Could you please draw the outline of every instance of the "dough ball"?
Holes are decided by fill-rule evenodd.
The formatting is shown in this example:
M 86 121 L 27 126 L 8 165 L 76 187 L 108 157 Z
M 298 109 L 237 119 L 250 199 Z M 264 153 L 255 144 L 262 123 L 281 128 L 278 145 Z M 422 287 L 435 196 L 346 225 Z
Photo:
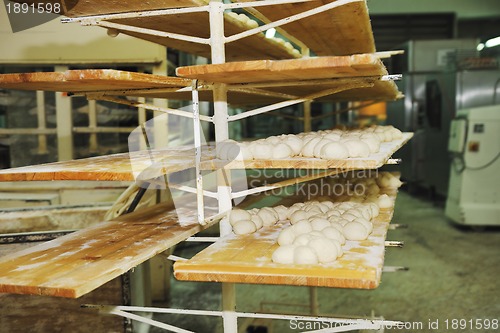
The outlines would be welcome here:
M 301 155 L 305 157 L 314 157 L 314 148 L 319 141 L 321 141 L 321 138 L 317 137 L 315 137 L 304 144 L 302 149 L 301 151 Z
M 250 148 L 250 144 L 248 143 L 242 143 L 238 146 L 240 146 L 240 155 L 242 160 L 251 160 L 253 159 L 253 155 Z
M 243 220 L 236 222 L 233 227 L 234 234 L 241 235 L 253 233 L 257 230 L 256 225 L 250 220 Z
M 379 142 L 378 138 L 372 139 L 365 138 L 361 138 L 361 141 L 368 145 L 369 149 L 371 154 L 378 153 L 380 150 L 380 140 Z
M 340 226 L 341 231 L 339 229 L 332 226 L 328 226 L 330 227 L 325 228 L 321 231 L 325 237 L 329 238 L 327 239 L 336 240 L 340 242 L 338 243 L 344 244 L 345 242 L 345 236 L 344 238 L 342 227 Z
M 325 214 L 330 210 L 330 208 L 328 205 L 321 203 L 319 203 L 315 206 L 318 207 L 324 215 Z
M 247 211 L 242 209 L 234 209 L 230 211 L 229 216 L 229 221 L 232 226 L 234 226 L 235 223 L 242 220 L 249 220 L 251 219 L 251 215 L 250 212 Z
M 300 234 L 302 235 L 297 235 L 293 242 L 293 244 L 298 246 L 307 245 L 309 241 L 314 237 L 308 234 Z
M 300 154 L 303 146 L 303 140 L 298 137 L 293 135 L 289 135 L 284 138 L 283 142 L 287 144 L 292 150 L 293 154 L 293 156 L 296 156 Z
M 252 215 L 251 220 L 255 225 L 257 230 L 261 228 L 265 225 L 263 220 L 260 216 L 256 214 L 257 215 Z
M 227 160 L 228 158 L 228 152 L 230 148 L 232 148 L 237 145 L 236 141 L 228 139 L 221 142 L 217 143 L 216 148 L 216 155 L 219 159 L 223 160 Z
M 309 234 L 311 237 L 311 239 L 318 238 L 326 238 L 324 234 L 323 235 L 322 231 L 312 230 L 314 231 L 309 232 Z
M 314 231 L 315 230 L 320 231 L 327 227 L 330 227 L 330 223 L 327 219 L 319 218 L 315 218 L 311 220 L 311 225 Z
M 277 241 L 280 246 L 288 245 L 293 243 L 296 237 L 294 230 L 290 227 L 289 227 L 282 230 L 279 235 Z
M 302 210 L 298 210 L 291 214 L 290 219 L 291 224 L 294 224 L 302 220 L 307 220 L 308 216 L 308 213 Z
M 368 207 L 369 207 L 371 211 L 371 215 L 372 219 L 378 216 L 379 214 L 379 206 L 377 204 L 373 203 L 368 203 Z
M 263 140 L 265 141 L 265 142 L 269 144 L 276 145 L 280 143 L 281 143 L 282 139 L 281 141 L 280 137 L 276 136 L 271 136 Z
M 268 207 L 263 207 L 265 208 L 261 208 L 257 214 L 262 220 L 264 226 L 271 226 L 275 224 L 278 220 L 278 215 L 273 209 Z
M 365 226 L 358 222 L 354 222 L 354 221 L 346 224 L 343 228 L 343 233 L 346 239 L 348 240 L 352 240 L 356 241 L 365 240 L 368 236 L 368 232 Z
M 379 208 L 384 209 L 392 208 L 394 206 L 394 202 L 387 194 L 383 194 L 378 198 L 377 203 L 379 207 Z
M 332 240 L 332 241 L 335 245 L 337 248 L 337 257 L 341 257 L 343 254 L 344 253 L 342 248 L 341 243 L 336 240 Z
M 277 206 L 273 207 L 275 211 L 278 215 L 278 219 L 279 221 L 283 221 L 287 220 L 288 216 L 288 208 L 282 205 Z
M 250 19 L 246 22 L 246 23 L 248 27 L 252 29 L 255 28 L 259 27 L 259 25 L 257 21 Z
M 285 264 L 293 264 L 294 262 L 294 251 L 296 247 L 295 245 L 285 245 L 279 247 L 273 252 L 272 257 L 272 261 L 276 263 Z
M 354 158 L 359 157 L 363 158 L 364 157 L 368 157 L 370 154 L 370 149 L 368 145 L 364 142 L 360 140 L 346 140 L 348 141 L 344 141 L 349 153 L 349 157 L 353 157 Z
M 326 213 L 327 218 L 328 217 L 340 217 L 342 214 L 342 212 L 338 210 L 331 210 Z
M 358 218 L 353 221 L 354 222 L 360 223 L 367 229 L 368 235 L 371 234 L 371 233 L 373 229 L 373 223 L 368 220 L 364 218 Z
M 303 265 L 307 265 L 307 264 L 311 265 L 318 264 L 318 258 L 314 250 L 307 246 L 297 246 L 294 251 L 294 263 L 296 264 Z
M 345 159 L 349 157 L 349 151 L 345 144 L 341 142 L 332 142 L 323 146 L 321 150 L 321 158 L 331 160 L 341 159 Z
M 271 144 L 263 142 L 252 142 L 249 147 L 254 159 L 272 159 L 273 153 L 273 147 Z
M 314 147 L 313 152 L 314 157 L 319 158 L 321 158 L 322 154 L 321 153 L 322 148 L 327 144 L 332 142 L 331 140 L 323 138 L 319 141 L 318 141 Z
M 393 127 L 390 129 L 391 135 L 392 133 L 393 140 L 397 140 L 402 138 L 403 137 L 402 132 L 398 129 Z
M 301 220 L 292 226 L 293 229 L 295 234 L 298 235 L 305 234 L 310 232 L 313 231 L 313 227 L 312 227 L 310 222 L 306 220 Z
M 358 217 L 362 217 L 363 215 L 361 211 L 359 209 L 355 208 L 352 208 L 345 212 L 347 213 L 344 214 L 348 214 L 353 215 Z
M 242 13 L 240 14 L 238 14 L 238 19 L 242 22 L 246 23 L 249 19 L 250 18 L 246 15 Z
M 349 211 L 345 212 L 347 213 L 342 214 L 341 218 L 348 221 L 352 221 L 357 218 L 359 217 L 355 215 L 349 213 Z
M 331 141 L 340 141 L 341 137 L 342 136 L 338 133 L 336 133 L 330 132 L 332 133 L 328 133 L 323 136 L 324 139 L 327 139 Z
M 312 248 L 315 253 L 317 257 L 319 262 L 323 263 L 327 263 L 332 262 L 336 260 L 338 254 L 336 245 L 330 239 L 326 238 L 315 238 L 308 243 L 308 247 Z
M 334 203 L 330 201 L 323 201 L 320 203 L 328 207 L 328 211 L 329 211 L 334 208 Z
M 273 159 L 282 159 L 291 157 L 293 154 L 291 147 L 284 143 L 279 143 L 275 145 L 273 145 L 272 152 Z

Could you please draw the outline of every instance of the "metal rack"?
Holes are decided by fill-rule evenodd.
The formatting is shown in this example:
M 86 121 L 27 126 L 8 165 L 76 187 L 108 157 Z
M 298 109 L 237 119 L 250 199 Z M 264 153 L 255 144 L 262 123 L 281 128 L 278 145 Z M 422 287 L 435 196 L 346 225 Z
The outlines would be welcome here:
M 91 99 L 100 99 L 173 114 L 193 119 L 194 141 L 194 163 L 188 165 L 196 170 L 196 188 L 183 187 L 182 190 L 196 194 L 197 220 L 201 226 L 211 225 L 232 209 L 232 199 L 249 194 L 267 191 L 271 189 L 327 176 L 339 170 L 324 171 L 313 175 L 241 192 L 233 193 L 231 185 L 231 167 L 210 167 L 217 172 L 217 192 L 204 191 L 202 171 L 207 168 L 202 147 L 201 128 L 201 121 L 211 122 L 215 125 L 216 144 L 229 139 L 228 126 L 229 122 L 271 111 L 287 106 L 306 102 L 342 91 L 360 88 L 372 88 L 380 82 L 394 79 L 394 77 L 383 75 L 372 75 L 353 82 L 345 82 L 339 79 L 339 87 L 325 89 L 297 98 L 293 95 L 286 96 L 282 93 L 260 91 L 263 82 L 240 86 L 225 82 L 202 82 L 194 77 L 189 86 L 184 80 L 182 87 L 148 89 L 147 93 L 164 94 L 190 93 L 193 104 L 193 111 L 189 112 L 157 107 L 143 103 L 129 102 L 115 96 L 121 92 L 85 91 L 81 93 Z M 225 16 L 223 11 L 231 9 L 257 8 L 263 6 L 300 3 L 319 3 L 314 0 L 273 0 L 227 3 L 217 0 L 210 0 L 207 5 L 193 7 L 162 9 L 71 18 L 63 19 L 63 23 L 78 22 L 84 25 L 95 25 L 134 35 L 140 34 L 141 38 L 158 41 L 158 37 L 164 40 L 176 39 L 190 44 L 200 44 L 209 46 L 212 65 L 226 64 L 226 44 L 259 34 L 264 31 L 350 4 L 364 2 L 364 0 L 353 0 L 323 1 L 321 5 L 287 17 L 226 37 L 224 33 Z M 164 313 L 178 313 L 194 315 L 222 316 L 225 332 L 237 332 L 237 318 L 294 319 L 316 321 L 322 321 L 326 319 L 310 316 L 293 316 L 235 312 L 235 287 L 233 283 L 222 283 L 222 311 L 209 311 L 131 307 L 87 306 L 97 308 L 102 312 L 121 316 L 142 322 L 174 332 L 189 332 L 183 329 L 132 314 L 126 311 L 144 311 Z M 210 32 L 209 37 L 203 38 L 145 28 L 126 24 L 127 20 L 131 20 L 172 15 L 181 15 L 192 13 L 208 13 Z M 285 98 L 288 100 L 279 102 L 234 116 L 228 116 L 228 96 L 229 92 L 252 92 L 258 95 L 276 98 Z M 394 325 L 398 322 L 381 320 L 368 320 L 329 318 L 328 321 L 344 325 L 333 331 L 345 331 L 363 328 L 378 329 L 386 325 Z M 214 109 L 214 117 L 202 116 L 199 112 L 200 91 L 211 90 Z M 218 203 L 218 213 L 207 218 L 204 213 L 204 196 L 216 198 Z M 231 234 L 231 225 L 223 219 L 220 223 L 220 237 Z M 372 168 L 376 168 L 385 163 L 398 163 L 388 155 Z M 302 55 L 310 54 L 305 44 L 300 42 Z M 146 91 L 126 90 L 132 94 L 142 94 Z M 401 146 L 412 137 L 410 135 L 400 142 Z M 313 85 L 324 83 L 316 80 L 307 83 Z M 188 237 L 201 229 L 195 227 Z M 281 81 L 270 84 L 276 86 L 285 83 Z M 126 23 L 115 23 L 121 19 Z M 392 55 L 383 53 L 381 57 Z M 315 167 L 311 163 L 308 168 Z

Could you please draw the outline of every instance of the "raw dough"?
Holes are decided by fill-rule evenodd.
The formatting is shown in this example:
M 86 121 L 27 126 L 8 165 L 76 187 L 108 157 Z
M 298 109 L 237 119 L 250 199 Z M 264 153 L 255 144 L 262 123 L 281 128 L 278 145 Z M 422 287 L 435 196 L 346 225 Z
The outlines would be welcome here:
M 326 263 L 334 261 L 337 259 L 337 248 L 335 244 L 330 239 L 326 238 L 316 238 L 311 240 L 308 244 L 309 247 L 313 249 L 316 254 L 318 261 L 322 263 Z
M 252 142 L 250 145 L 250 149 L 254 158 L 257 159 L 271 159 L 273 151 L 272 150 L 273 146 L 271 144 L 263 142 Z
M 370 154 L 370 149 L 368 145 L 364 142 L 360 140 L 352 139 L 350 139 L 343 142 L 346 146 L 348 150 L 349 154 L 349 157 L 359 157 L 363 158 L 364 157 L 368 157 Z
M 294 251 L 296 247 L 295 245 L 285 245 L 279 247 L 273 252 L 272 257 L 272 261 L 276 263 L 285 264 L 293 264 L 294 262 Z
M 280 246 L 292 244 L 294 241 L 296 237 L 294 230 L 290 227 L 287 228 L 282 230 L 279 235 L 277 241 Z
M 272 158 L 275 159 L 281 159 L 288 158 L 294 155 L 291 147 L 284 143 L 279 143 L 275 145 L 274 145 L 272 149 Z
M 311 220 L 311 225 L 314 231 L 315 230 L 320 231 L 324 229 L 325 228 L 330 226 L 330 222 L 327 220 L 323 218 L 315 218 Z
M 381 208 L 392 208 L 394 205 L 394 203 L 392 199 L 386 194 L 383 194 L 378 198 L 377 203 L 380 209 Z
M 288 217 L 288 208 L 282 205 L 277 206 L 273 207 L 276 212 L 278 215 L 278 219 L 279 221 L 283 221 L 287 219 Z
M 291 227 L 294 231 L 295 234 L 298 235 L 305 234 L 311 232 L 313 229 L 311 223 L 306 220 L 302 220 L 298 222 Z
M 336 228 L 332 226 L 328 226 L 330 227 L 325 228 L 321 231 L 325 237 L 329 238 L 330 239 L 339 241 L 342 244 L 346 243 L 345 242 L 345 238 L 341 230 L 339 230 Z
M 307 246 L 297 246 L 294 250 L 294 263 L 300 265 L 305 264 L 309 264 L 313 265 L 318 263 L 318 258 L 314 250 Z
M 249 220 L 251 219 L 251 215 L 250 212 L 247 211 L 242 209 L 234 209 L 230 211 L 229 216 L 229 221 L 231 225 L 233 225 L 237 222 L 241 220 Z
M 290 220 L 291 224 L 294 224 L 300 221 L 301 220 L 307 220 L 308 216 L 308 213 L 302 210 L 297 210 L 290 216 Z
M 314 148 L 316 145 L 321 139 L 321 138 L 320 138 L 317 137 L 313 138 L 303 145 L 302 152 L 301 150 L 301 155 L 305 157 L 314 157 Z
M 354 221 L 346 224 L 343 228 L 343 233 L 346 239 L 348 240 L 352 240 L 356 241 L 365 240 L 368 236 L 368 232 L 365 226 L 358 222 L 354 222 Z
M 233 230 L 235 234 L 240 235 L 254 233 L 257 229 L 255 223 L 250 220 L 242 220 L 238 222 L 233 226 Z
M 251 220 L 255 225 L 257 230 L 261 228 L 265 225 L 263 219 L 258 215 L 252 215 Z
M 261 208 L 257 214 L 262 220 L 264 226 L 270 226 L 275 224 L 278 220 L 278 215 L 273 209 L 268 207 L 263 207 L 265 208 Z
M 321 150 L 321 158 L 326 159 L 332 160 L 339 159 L 345 159 L 349 157 L 349 151 L 345 144 L 344 144 L 340 142 L 332 142 L 323 146 Z

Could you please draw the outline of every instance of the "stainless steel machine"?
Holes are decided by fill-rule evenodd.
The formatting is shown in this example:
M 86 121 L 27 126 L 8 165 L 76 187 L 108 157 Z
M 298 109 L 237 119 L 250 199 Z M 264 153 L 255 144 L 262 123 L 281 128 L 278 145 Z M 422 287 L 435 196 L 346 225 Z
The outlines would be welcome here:
M 462 109 L 457 112 L 457 117 L 452 121 L 448 146 L 452 159 L 450 170 L 450 181 L 445 211 L 447 217 L 459 224 L 480 226 L 491 225 L 500 225 L 500 178 L 497 174 L 500 170 L 500 104 L 491 106 Z
M 403 74 L 403 79 L 397 83 L 405 98 L 388 105 L 387 123 L 406 131 L 414 132 L 415 136 L 396 156 L 406 161 L 401 166 L 402 178 L 412 187 L 426 188 L 431 193 L 444 197 L 447 195 L 451 160 L 447 149 L 451 122 L 455 117 L 458 109 L 489 105 L 500 103 L 500 69 L 478 70 L 461 70 L 457 66 L 463 59 L 477 57 L 476 47 L 478 42 L 476 39 L 457 40 L 411 41 L 402 47 L 406 52 L 393 62 L 391 72 Z

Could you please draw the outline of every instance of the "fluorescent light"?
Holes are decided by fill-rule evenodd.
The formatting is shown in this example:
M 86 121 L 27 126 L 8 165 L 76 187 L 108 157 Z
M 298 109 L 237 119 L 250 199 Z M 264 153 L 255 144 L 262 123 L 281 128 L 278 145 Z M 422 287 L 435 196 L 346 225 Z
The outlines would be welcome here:
M 265 37 L 269 39 L 274 37 L 276 32 L 276 29 L 274 28 L 270 28 L 272 29 L 267 30 L 265 34 Z
M 485 44 L 483 43 L 479 43 L 477 46 L 477 51 L 480 51 L 484 49 L 485 48 Z
M 489 48 L 494 47 L 500 45 L 500 37 L 496 37 L 496 38 L 489 39 L 489 40 L 485 42 L 485 46 Z

